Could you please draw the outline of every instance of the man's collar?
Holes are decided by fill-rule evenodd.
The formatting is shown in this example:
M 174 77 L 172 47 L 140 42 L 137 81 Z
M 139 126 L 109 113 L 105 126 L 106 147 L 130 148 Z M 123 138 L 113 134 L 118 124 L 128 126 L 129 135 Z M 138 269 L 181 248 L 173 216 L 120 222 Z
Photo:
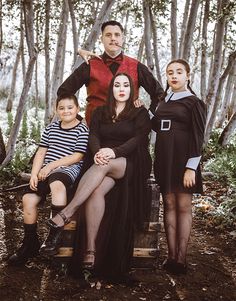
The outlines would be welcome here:
M 123 58 L 123 52 L 121 51 L 116 57 L 112 57 L 109 55 L 104 51 L 104 53 L 102 55 L 102 59 L 105 60 L 108 58 L 116 59 L 117 57 L 121 56 L 122 60 Z

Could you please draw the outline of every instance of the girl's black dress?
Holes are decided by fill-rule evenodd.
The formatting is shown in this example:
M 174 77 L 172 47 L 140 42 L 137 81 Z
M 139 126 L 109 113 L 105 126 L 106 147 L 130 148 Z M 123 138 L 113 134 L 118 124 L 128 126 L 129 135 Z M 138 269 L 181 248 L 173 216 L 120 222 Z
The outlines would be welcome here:
M 107 106 L 96 108 L 93 114 L 90 129 L 90 136 L 89 140 L 90 154 L 88 154 L 85 165 L 85 171 L 93 162 L 94 155 L 101 147 L 109 147 L 113 149 L 117 157 L 125 157 L 127 160 L 125 175 L 122 179 L 116 181 L 116 185 L 113 188 L 106 196 L 106 200 L 105 213 L 99 229 L 96 241 L 96 250 L 95 273 L 99 275 L 113 277 L 118 277 L 123 275 L 129 271 L 131 258 L 133 253 L 134 233 L 134 228 L 142 226 L 144 220 L 147 220 L 150 208 L 150 204 L 146 197 L 146 181 L 150 174 L 151 168 L 151 159 L 148 147 L 149 142 L 148 135 L 151 129 L 151 122 L 147 111 L 144 107 L 134 109 L 133 114 L 127 119 L 115 122 L 105 120 L 105 111 Z M 75 275 L 81 275 L 81 266 L 86 246 L 86 227 L 83 208 L 79 209 L 80 214 L 77 232 L 76 243 L 72 263 L 72 273 Z
M 196 185 L 193 187 L 188 189 L 183 186 L 183 178 L 187 163 L 190 158 L 200 158 L 202 150 L 206 117 L 206 108 L 204 103 L 194 95 L 189 92 L 179 92 L 168 96 L 168 101 L 164 100 L 160 102 L 152 119 L 152 127 L 157 133 L 155 148 L 155 154 L 154 171 L 156 179 L 159 185 L 162 193 L 178 192 L 197 193 L 202 193 L 202 181 L 199 163 L 196 172 Z

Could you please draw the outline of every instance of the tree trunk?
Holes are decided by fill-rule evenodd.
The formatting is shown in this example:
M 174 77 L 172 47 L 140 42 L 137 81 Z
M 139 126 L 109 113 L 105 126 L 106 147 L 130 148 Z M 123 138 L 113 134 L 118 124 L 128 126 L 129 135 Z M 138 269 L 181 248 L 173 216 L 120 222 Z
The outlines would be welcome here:
M 230 54 L 227 65 L 224 72 L 220 78 L 215 100 L 212 111 L 211 116 L 210 120 L 209 118 L 209 123 L 213 123 L 214 124 L 220 104 L 222 97 L 222 92 L 226 78 L 231 74 L 234 72 L 234 64 L 236 57 L 236 51 L 234 51 L 234 52 Z M 222 104 L 226 101 L 225 105 L 227 106 L 228 100 L 229 100 L 227 96 L 226 95 L 232 91 L 233 87 L 233 84 L 230 88 L 230 86 L 226 86 L 224 99 Z M 225 116 L 226 115 L 222 113 L 224 112 L 221 112 L 224 116 L 220 115 L 218 116 L 222 116 L 224 122 Z M 226 110 L 225 108 L 224 113 Z
M 171 56 L 172 60 L 177 58 L 178 56 L 178 52 L 177 35 L 177 0 L 172 0 L 171 3 L 171 20 L 170 24 L 171 34 Z
M 73 41 L 73 46 L 74 50 L 73 57 L 73 62 L 72 66 L 74 65 L 77 57 L 78 43 L 78 32 L 76 24 L 76 19 L 74 11 L 74 1 L 72 0 L 68 0 L 69 9 L 71 20 L 72 25 Z
M 50 95 L 50 49 L 49 45 L 50 25 L 50 16 L 51 0 L 46 0 L 45 7 L 45 33 L 44 42 L 45 62 L 45 112 L 44 119 L 45 125 L 49 125 L 51 117 L 52 113 L 51 114 L 52 109 L 52 105 Z
M 6 153 L 5 146 L 2 134 L 1 127 L 0 129 L 0 164 L 3 162 L 6 156 Z
M 20 40 L 20 44 L 18 48 L 15 61 L 12 72 L 12 77 L 10 91 L 7 100 L 6 112 L 11 112 L 12 110 L 13 104 L 13 100 L 15 96 L 15 89 L 16 85 L 17 71 L 20 60 L 20 58 L 22 50 L 22 40 Z
M 229 110 L 226 109 L 230 107 L 230 104 L 231 96 L 233 96 L 234 85 L 236 73 L 236 59 L 232 60 L 232 53 L 229 59 L 228 64 L 226 70 L 228 69 L 228 71 L 222 83 L 222 79 L 220 79 L 220 82 L 218 90 L 216 99 L 219 98 L 223 98 L 221 97 L 223 93 L 222 92 L 223 85 L 227 76 L 228 76 L 227 82 L 226 86 L 224 90 L 224 96 L 221 104 L 220 113 L 218 114 L 219 118 L 218 117 L 217 127 L 222 127 L 223 124 L 225 120 L 227 113 Z M 224 73 L 221 78 L 222 78 L 225 73 L 224 71 Z M 228 119 L 231 117 L 230 115 Z
M 143 34 L 139 44 L 139 46 L 137 58 L 139 61 L 142 61 L 144 46 L 144 34 Z
M 26 32 L 26 37 L 30 59 L 29 61 L 25 79 L 22 92 L 20 98 L 15 117 L 14 123 L 10 133 L 10 136 L 7 143 L 6 152 L 6 157 L 2 164 L 4 166 L 13 158 L 16 141 L 20 126 L 21 121 L 24 111 L 28 93 L 31 84 L 34 67 L 35 62 L 37 57 L 37 53 L 34 46 L 34 35 L 33 22 L 34 18 L 33 7 L 33 1 L 29 0 L 24 0 L 23 2 L 24 16 Z
M 194 42 L 194 47 L 193 45 L 194 51 L 194 58 L 193 67 L 191 73 L 191 84 L 193 87 L 194 83 L 195 77 L 198 72 L 199 67 L 198 63 L 199 55 L 199 51 L 201 47 L 201 27 L 203 15 L 203 6 L 202 4 L 201 9 L 200 16 L 199 25 L 196 29 L 197 33 L 197 37 L 195 41 Z
M 209 8 L 210 0 L 206 0 L 205 3 L 204 13 L 202 29 L 202 35 L 201 54 L 201 74 L 200 79 L 201 93 L 201 97 L 204 101 L 206 97 L 206 70 L 207 62 L 206 64 L 207 50 L 207 31 L 209 20 Z
M 188 20 L 187 27 L 184 39 L 183 52 L 182 57 L 188 61 L 190 56 L 191 50 L 191 46 L 193 38 L 193 32 L 194 32 L 197 15 L 198 9 L 200 2 L 200 0 L 194 0 L 196 1 L 192 1 L 190 12 Z
M 220 145 L 224 146 L 228 144 L 230 139 L 230 137 L 233 133 L 236 127 L 236 112 L 235 112 L 230 119 L 228 123 L 221 134 L 221 135 L 218 142 L 219 142 Z
M 34 17 L 33 4 L 33 0 L 23 0 L 23 4 L 24 18 L 25 28 L 28 51 L 30 58 L 34 58 L 37 56 L 35 48 L 34 37 L 34 31 L 33 27 Z
M 24 26 L 23 24 L 24 20 L 22 10 L 23 12 L 23 8 L 21 5 L 20 10 L 21 8 L 20 17 L 20 43 L 17 52 L 15 62 L 13 68 L 12 74 L 12 78 L 10 90 L 7 100 L 6 112 L 11 112 L 12 110 L 13 105 L 13 101 L 15 97 L 15 89 L 16 85 L 17 71 L 20 60 L 24 55 L 23 51 L 24 37 Z M 23 75 L 23 79 L 24 81 L 24 77 Z
M 233 90 L 230 104 L 229 109 L 228 115 L 231 117 L 236 111 L 236 72 L 234 75 L 234 86 Z
M 124 28 L 124 46 L 126 42 L 127 33 L 127 29 L 130 13 L 129 9 L 128 11 L 127 9 L 125 16 L 125 21 L 124 25 L 125 23 Z
M 145 47 L 145 51 L 147 63 L 147 65 L 152 72 L 153 72 L 154 66 L 152 51 L 151 42 L 152 35 L 151 34 L 151 25 L 150 10 L 149 1 L 147 0 L 143 0 L 143 5 L 144 23 L 144 31 Z
M 99 37 L 101 24 L 106 20 L 110 13 L 112 6 L 115 2 L 115 0 L 106 0 L 103 5 L 96 20 L 92 29 L 88 37 L 83 46 L 84 49 L 88 50 L 92 50 L 98 37 Z M 83 59 L 79 56 L 76 61 L 76 62 L 73 67 L 73 72 L 83 61 Z
M 182 24 L 181 29 L 179 45 L 179 55 L 178 55 L 181 59 L 183 54 L 184 39 L 186 31 L 187 25 L 188 16 L 189 12 L 190 0 L 186 0 L 185 4 L 185 8 L 184 11 Z
M 24 46 L 25 42 L 24 41 L 24 37 L 25 33 L 24 29 L 24 25 L 23 16 L 22 18 L 21 33 L 21 38 L 20 36 L 22 46 L 21 49 L 21 59 L 22 73 L 23 81 L 25 81 L 26 73 L 26 65 L 25 61 Z
M 150 10 L 151 25 L 152 29 L 153 37 L 153 44 L 154 56 L 156 71 L 157 78 L 161 85 L 162 85 L 162 81 L 160 69 L 159 63 L 158 46 L 157 29 L 155 17 L 152 12 L 152 10 Z
M 0 0 L 0 56 L 1 54 L 2 47 L 3 41 L 3 37 L 2 22 L 2 0 Z
M 38 80 L 38 62 L 36 58 L 35 67 L 35 72 L 34 76 L 35 82 L 35 99 L 34 103 L 35 107 L 35 115 L 36 117 L 38 113 L 39 103 L 39 97 Z M 37 11 L 36 20 L 36 44 L 38 47 L 39 43 L 39 18 L 38 13 Z
M 211 77 L 209 81 L 209 86 L 208 93 L 206 98 L 206 102 L 208 107 L 208 111 L 207 124 L 205 135 L 205 142 L 209 141 L 210 134 L 212 130 L 215 120 L 215 113 L 213 113 L 215 100 L 216 100 L 216 94 L 219 84 L 221 65 L 222 67 L 222 50 L 224 34 L 225 24 L 226 20 L 226 16 L 224 13 L 225 8 L 228 2 L 228 0 L 222 0 L 218 13 L 219 18 L 216 27 L 216 28 L 214 54 L 213 52 L 214 59 L 214 63 L 212 69 Z
M 58 33 L 57 44 L 56 53 L 55 57 L 51 83 L 51 103 L 54 103 L 56 99 L 57 95 L 57 90 L 63 79 L 64 65 L 65 54 L 65 50 L 67 31 L 67 25 L 69 10 L 68 2 L 69 1 L 65 0 L 63 2 L 60 19 L 61 20 L 59 29 Z M 52 107 L 50 110 L 51 116 L 52 118 Z

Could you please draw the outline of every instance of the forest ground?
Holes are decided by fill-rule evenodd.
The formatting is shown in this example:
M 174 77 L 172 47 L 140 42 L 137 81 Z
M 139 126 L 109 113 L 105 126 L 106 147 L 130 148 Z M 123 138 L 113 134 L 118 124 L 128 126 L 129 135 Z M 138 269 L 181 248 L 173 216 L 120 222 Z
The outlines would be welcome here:
M 166 243 L 163 231 L 159 233 L 159 242 L 160 252 L 155 268 L 142 270 L 138 269 L 131 270 L 136 282 L 124 284 L 116 284 L 102 281 L 98 279 L 92 279 L 88 282 L 72 278 L 59 273 L 57 269 L 53 268 L 49 262 L 38 257 L 32 260 L 22 267 L 11 267 L 6 264 L 4 257 L 13 251 L 22 236 L 22 228 L 21 205 L 16 195 L 12 194 L 0 194 L 1 207 L 0 222 L 2 229 L 0 235 L 0 254 L 2 259 L 0 263 L 0 297 L 1 301 L 15 300 L 20 301 L 43 300 L 50 301 L 59 300 L 63 301 L 78 300 L 156 300 L 166 300 L 175 301 L 179 300 L 198 301 L 231 301 L 236 300 L 236 240 L 235 236 L 230 235 L 230 231 L 213 228 L 209 228 L 205 219 L 198 215 L 194 214 L 193 227 L 188 254 L 188 273 L 184 276 L 173 276 L 162 270 L 161 265 L 166 255 Z M 219 185 L 215 186 L 214 183 L 207 183 L 206 194 L 210 196 L 222 195 L 224 188 Z M 40 211 L 41 236 L 45 231 L 42 221 L 44 217 L 44 210 Z

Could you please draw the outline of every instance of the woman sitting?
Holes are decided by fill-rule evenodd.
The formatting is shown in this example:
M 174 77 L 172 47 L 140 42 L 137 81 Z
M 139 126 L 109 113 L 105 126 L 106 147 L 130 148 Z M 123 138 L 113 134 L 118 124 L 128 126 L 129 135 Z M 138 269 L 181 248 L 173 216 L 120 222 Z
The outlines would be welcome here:
M 147 216 L 150 206 L 147 201 L 146 194 L 146 181 L 151 171 L 151 160 L 148 148 L 148 136 L 151 127 L 148 112 L 144 107 L 134 108 L 134 90 L 131 78 L 126 74 L 117 74 L 110 83 L 107 105 L 97 108 L 92 117 L 90 130 L 89 145 L 94 162 L 81 178 L 75 194 L 69 205 L 47 223 L 50 227 L 50 233 L 41 249 L 41 253 L 49 255 L 57 252 L 60 242 L 61 234 L 64 226 L 81 205 L 85 202 L 84 207 L 86 231 L 80 222 L 78 231 L 79 235 L 77 242 L 79 246 L 78 253 L 75 249 L 74 261 L 80 251 L 82 267 L 94 269 L 100 275 L 118 276 L 122 275 L 128 271 L 133 253 L 134 233 L 135 226 L 140 226 Z M 73 268 L 78 271 L 79 265 L 74 263 Z M 83 212 L 82 208 L 78 211 Z

